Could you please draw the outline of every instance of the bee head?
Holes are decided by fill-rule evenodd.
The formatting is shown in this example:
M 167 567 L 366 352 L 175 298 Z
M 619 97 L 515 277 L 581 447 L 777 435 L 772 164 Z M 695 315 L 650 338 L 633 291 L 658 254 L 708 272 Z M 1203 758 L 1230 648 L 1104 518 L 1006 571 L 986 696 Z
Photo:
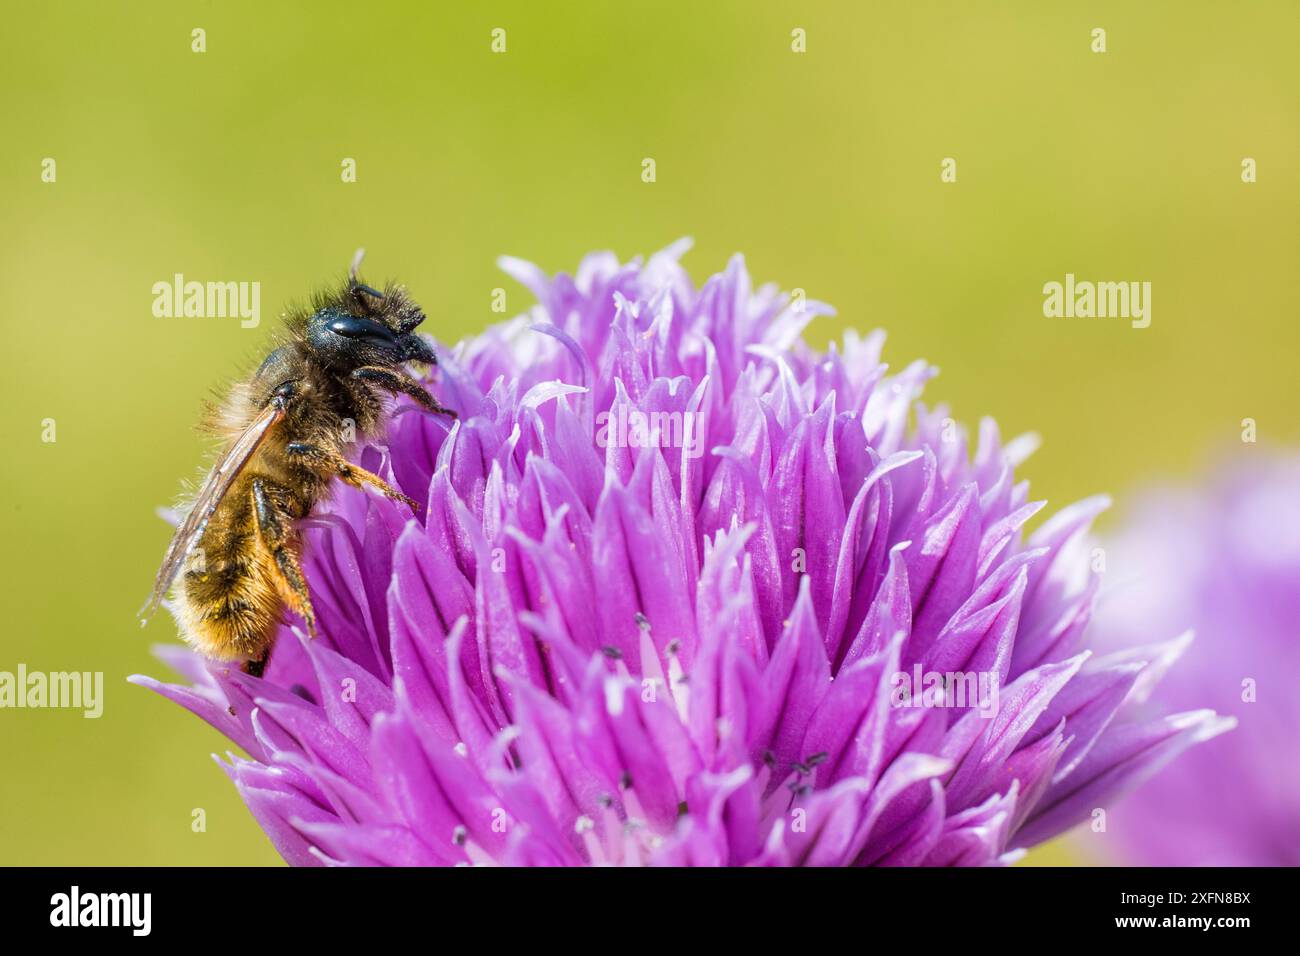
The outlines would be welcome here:
M 346 370 L 363 366 L 394 366 L 409 361 L 436 364 L 436 357 L 431 347 L 413 331 L 424 319 L 424 313 L 400 286 L 390 286 L 381 292 L 359 281 L 354 268 L 347 284 L 340 290 L 314 303 L 314 310 L 306 321 L 305 340 L 321 360 L 331 368 Z

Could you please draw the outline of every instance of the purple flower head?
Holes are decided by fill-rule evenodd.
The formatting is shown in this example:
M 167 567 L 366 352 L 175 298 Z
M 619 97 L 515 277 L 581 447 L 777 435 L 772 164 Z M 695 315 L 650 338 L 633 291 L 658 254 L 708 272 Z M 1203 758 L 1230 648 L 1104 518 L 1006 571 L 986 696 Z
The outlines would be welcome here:
M 1175 767 L 1145 784 L 1112 814 L 1102 854 L 1112 859 L 1151 865 L 1300 866 L 1300 700 L 1288 682 L 1300 673 L 1300 456 L 1291 455 L 1225 469 L 1203 488 L 1159 488 L 1134 503 L 1133 518 L 1108 544 L 1108 578 L 1116 583 L 1099 604 L 1099 633 L 1108 646 L 1140 646 L 1154 630 L 1192 629 L 1196 635 L 1178 667 L 1172 670 L 1152 697 L 1154 705 L 1179 707 L 1192 700 L 1237 718 L 1239 729 L 1190 754 Z M 1091 850 L 1099 845 L 1086 837 L 1082 844 Z
M 1012 471 L 1034 446 L 1026 437 L 1003 445 L 993 421 L 982 421 L 973 451 L 944 408 L 927 409 L 917 399 L 935 369 L 918 361 L 894 373 L 880 362 L 881 332 L 814 353 L 800 339 L 806 323 L 830 308 L 752 285 L 739 256 L 697 290 L 677 262 L 683 243 L 641 262 L 595 253 L 570 278 L 509 258 L 501 266 L 538 298 L 531 313 L 462 343 L 444 359 L 436 396 L 461 416 L 452 424 L 401 406 L 382 445 L 359 448 L 358 461 L 422 503 L 418 518 L 387 500 L 346 489 L 304 526 L 319 638 L 284 629 L 263 680 L 171 650 L 165 654 L 193 686 L 147 684 L 212 723 L 247 753 L 222 764 L 259 822 L 288 862 L 374 864 L 996 864 L 1077 822 L 1184 748 L 1226 726 L 1206 709 L 1132 722 L 1125 715 L 1178 649 L 1170 644 L 1099 660 L 1085 650 L 1084 633 L 1098 581 L 1089 564 L 1088 524 L 1106 503 L 1094 498 L 1057 513 L 1023 541 L 1021 528 L 1040 508 Z

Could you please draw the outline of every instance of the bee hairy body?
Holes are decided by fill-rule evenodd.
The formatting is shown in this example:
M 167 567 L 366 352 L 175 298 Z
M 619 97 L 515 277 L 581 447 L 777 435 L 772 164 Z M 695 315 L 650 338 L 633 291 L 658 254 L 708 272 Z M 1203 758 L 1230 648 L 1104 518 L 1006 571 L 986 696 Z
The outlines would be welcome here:
M 329 493 L 329 480 L 291 459 L 286 450 L 288 436 L 342 454 L 346 449 L 341 440 L 350 421 L 365 433 L 380 424 L 373 395 L 351 395 L 347 389 L 330 389 L 328 381 L 310 381 L 311 368 L 296 355 L 282 355 L 268 368 L 287 380 L 304 382 L 300 401 L 290 408 L 278 433 L 269 437 L 237 478 L 213 514 L 184 573 L 178 601 L 183 633 L 201 654 L 217 660 L 254 659 L 267 647 L 280 621 L 283 604 L 271 555 L 259 545 L 253 491 L 255 479 L 274 489 L 285 513 L 297 519 L 308 516 Z M 269 381 L 260 372 L 252 387 L 236 387 L 220 411 L 214 427 L 227 431 L 232 442 L 255 420 L 278 381 Z M 314 392 L 322 394 L 319 401 L 306 400 Z
M 249 673 L 261 674 L 286 608 L 301 616 L 314 637 L 316 624 L 301 566 L 302 539 L 296 525 L 332 493 L 335 478 L 359 488 L 369 486 L 394 499 L 416 504 L 378 477 L 349 462 L 345 456 L 355 438 L 382 434 L 388 393 L 409 395 L 427 410 L 453 416 L 400 367 L 406 360 L 437 364 L 431 348 L 411 331 L 424 317 L 400 288 L 379 292 L 357 283 L 355 276 L 341 291 L 317 297 L 312 310 L 288 317 L 289 340 L 268 355 L 250 381 L 236 384 L 204 424 L 225 443 L 226 451 L 189 507 L 155 584 L 154 602 L 178 575 L 173 604 L 183 638 L 206 657 L 220 661 L 246 660 Z

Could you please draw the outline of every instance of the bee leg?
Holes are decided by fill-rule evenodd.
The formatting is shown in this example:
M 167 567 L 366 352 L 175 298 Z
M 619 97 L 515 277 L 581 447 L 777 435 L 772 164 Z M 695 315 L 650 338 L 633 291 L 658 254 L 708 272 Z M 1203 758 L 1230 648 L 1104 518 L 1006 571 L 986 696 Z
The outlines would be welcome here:
M 351 374 L 352 378 L 375 385 L 394 394 L 405 394 L 413 398 L 423 407 L 431 412 L 445 415 L 452 418 L 457 417 L 455 412 L 443 406 L 417 381 L 401 370 L 374 366 L 364 366 L 354 370 Z
M 315 619 L 306 583 L 289 531 L 292 516 L 279 506 L 270 492 L 274 489 L 260 477 L 252 481 L 252 499 L 257 522 L 258 540 L 271 560 L 271 575 L 277 591 L 289 607 L 303 617 L 310 636 L 315 637 Z
M 418 511 L 418 503 L 394 488 L 378 476 L 348 461 L 337 452 L 314 445 L 294 442 L 286 445 L 286 452 L 320 473 L 338 477 L 346 483 L 358 488 L 368 485 L 375 488 L 388 498 L 404 502 L 414 511 Z

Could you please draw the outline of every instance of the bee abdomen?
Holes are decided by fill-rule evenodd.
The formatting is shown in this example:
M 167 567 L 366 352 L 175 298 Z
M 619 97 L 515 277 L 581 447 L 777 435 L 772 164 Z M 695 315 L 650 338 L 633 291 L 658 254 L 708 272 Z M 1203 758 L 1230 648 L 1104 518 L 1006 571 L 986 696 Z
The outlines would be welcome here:
M 211 547 L 203 550 L 203 560 L 186 570 L 178 591 L 182 630 L 188 642 L 205 656 L 219 660 L 260 659 L 272 643 L 280 617 L 282 604 L 250 534 L 221 535 L 218 528 L 203 538 Z

